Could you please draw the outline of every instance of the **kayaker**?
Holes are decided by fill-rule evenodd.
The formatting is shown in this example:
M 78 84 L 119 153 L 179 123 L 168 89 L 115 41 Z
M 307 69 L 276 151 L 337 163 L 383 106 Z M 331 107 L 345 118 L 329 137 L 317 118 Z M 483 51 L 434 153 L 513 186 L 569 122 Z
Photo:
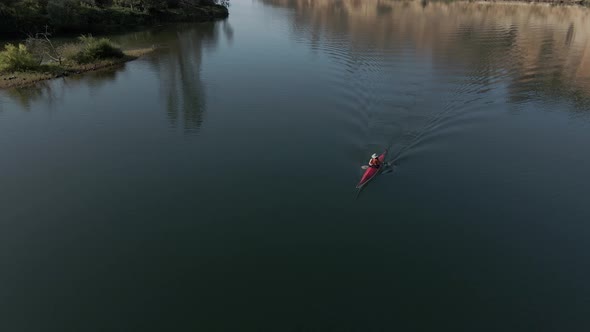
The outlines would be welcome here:
M 378 168 L 380 167 L 381 163 L 379 159 L 378 160 L 378 155 L 375 153 L 374 153 L 371 158 L 369 162 L 369 167 Z

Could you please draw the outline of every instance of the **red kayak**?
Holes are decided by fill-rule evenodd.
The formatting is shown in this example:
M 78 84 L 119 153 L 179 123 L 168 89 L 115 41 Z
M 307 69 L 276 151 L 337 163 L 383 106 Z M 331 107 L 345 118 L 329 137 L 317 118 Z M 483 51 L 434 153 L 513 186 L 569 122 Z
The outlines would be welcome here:
M 383 168 L 384 166 L 384 160 L 387 153 L 386 149 L 378 158 L 381 163 L 381 164 L 379 168 L 370 167 L 366 170 L 356 188 L 360 189 L 376 176 Z

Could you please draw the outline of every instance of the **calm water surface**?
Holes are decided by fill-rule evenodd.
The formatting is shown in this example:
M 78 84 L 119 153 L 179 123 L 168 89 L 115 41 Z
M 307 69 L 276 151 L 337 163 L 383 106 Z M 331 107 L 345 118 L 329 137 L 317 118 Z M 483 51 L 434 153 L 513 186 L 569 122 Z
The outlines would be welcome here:
M 234 0 L 227 22 L 172 26 L 112 37 L 128 47 L 160 46 L 158 52 L 117 69 L 54 81 L 31 88 L 0 92 L 0 331 L 590 331 L 590 181 L 587 176 L 590 165 L 590 11 L 582 8 L 503 4 L 361 1 Z M 354 188 L 371 153 L 390 148 L 396 171 L 379 177 L 358 196 Z

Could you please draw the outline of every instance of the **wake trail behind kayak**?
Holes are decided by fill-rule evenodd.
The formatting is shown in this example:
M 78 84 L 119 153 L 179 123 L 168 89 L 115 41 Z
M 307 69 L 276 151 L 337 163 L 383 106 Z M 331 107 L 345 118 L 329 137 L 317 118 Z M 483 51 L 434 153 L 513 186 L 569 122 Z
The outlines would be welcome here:
M 402 136 L 400 140 L 402 145 L 397 153 L 395 153 L 393 159 L 399 161 L 406 153 L 420 144 L 428 137 L 447 126 L 452 122 L 470 113 L 480 111 L 481 106 L 493 98 L 489 92 L 496 88 L 491 88 L 489 82 L 480 80 L 475 78 L 472 75 L 466 74 L 457 82 L 448 81 L 444 83 L 454 85 L 450 90 L 448 95 L 443 99 L 445 100 L 441 110 L 426 116 L 428 120 L 417 130 L 411 131 Z M 495 73 L 493 79 L 496 81 L 503 80 L 504 74 L 500 73 Z M 482 91 L 486 93 L 486 97 L 482 96 Z

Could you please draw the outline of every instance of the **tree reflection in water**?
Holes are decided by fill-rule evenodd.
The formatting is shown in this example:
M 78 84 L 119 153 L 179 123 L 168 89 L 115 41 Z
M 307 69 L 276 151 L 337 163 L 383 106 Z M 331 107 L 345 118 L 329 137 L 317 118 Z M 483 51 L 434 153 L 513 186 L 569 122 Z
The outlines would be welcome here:
M 154 46 L 161 49 L 139 61 L 147 61 L 156 73 L 159 83 L 159 89 L 165 102 L 165 109 L 170 122 L 170 126 L 188 131 L 198 130 L 203 121 L 206 105 L 205 85 L 202 80 L 201 73 L 204 50 L 216 48 L 221 34 L 231 43 L 233 36 L 233 29 L 227 20 L 215 23 L 189 24 L 181 24 L 139 32 L 135 32 L 119 36 L 114 36 L 113 40 L 129 48 L 142 48 Z M 41 99 L 50 109 L 58 96 L 62 96 L 67 89 L 79 85 L 84 85 L 94 90 L 112 83 L 125 69 L 127 65 L 123 65 L 94 72 L 41 82 L 35 85 L 21 88 L 8 89 L 4 92 L 8 99 L 18 104 L 25 110 L 30 110 L 32 104 Z
M 149 57 L 149 61 L 159 77 L 160 90 L 166 101 L 166 109 L 171 127 L 180 128 L 188 132 L 198 130 L 203 122 L 206 105 L 205 85 L 201 77 L 203 54 L 205 50 L 215 48 L 218 44 L 220 32 L 224 34 L 229 41 L 232 37 L 233 32 L 228 22 L 222 22 L 215 24 L 188 25 L 185 29 L 177 29 L 174 38 L 170 38 L 165 50 L 160 56 Z

